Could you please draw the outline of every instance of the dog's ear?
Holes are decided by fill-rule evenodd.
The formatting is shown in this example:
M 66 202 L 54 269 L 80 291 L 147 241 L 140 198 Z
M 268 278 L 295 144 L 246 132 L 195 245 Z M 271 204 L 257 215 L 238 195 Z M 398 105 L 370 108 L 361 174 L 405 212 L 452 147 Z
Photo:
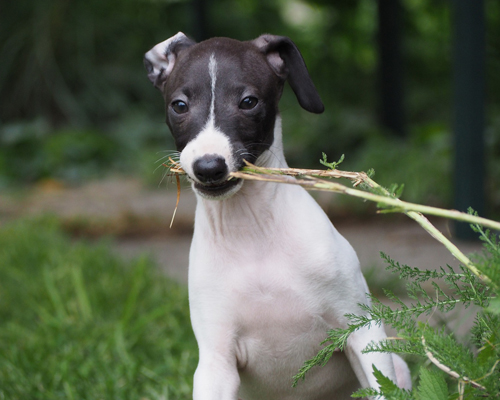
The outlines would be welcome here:
M 305 63 L 300 52 L 294 43 L 287 37 L 265 34 L 252 41 L 252 42 L 266 57 L 269 64 L 276 74 L 283 79 L 287 79 L 298 100 L 300 105 L 306 110 L 313 113 L 322 113 L 324 110 L 324 106 L 311 78 L 310 77 Z
M 158 44 L 145 54 L 144 60 L 144 64 L 147 71 L 149 80 L 159 89 L 162 90 L 166 81 L 174 66 L 176 59 L 181 51 L 195 44 L 195 42 L 187 37 L 184 33 L 180 32 L 174 36 Z

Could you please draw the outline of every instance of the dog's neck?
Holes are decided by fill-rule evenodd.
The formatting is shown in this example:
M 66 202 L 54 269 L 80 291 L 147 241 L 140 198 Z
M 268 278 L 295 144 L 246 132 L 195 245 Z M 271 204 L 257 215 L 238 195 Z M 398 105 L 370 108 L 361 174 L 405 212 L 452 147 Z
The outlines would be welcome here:
M 238 233 L 257 234 L 269 231 L 269 225 L 275 218 L 276 208 L 283 206 L 278 199 L 286 190 L 288 185 L 281 185 L 273 183 L 247 180 L 238 193 L 228 199 L 220 200 L 210 200 L 197 195 L 197 204 L 196 219 L 202 219 L 204 223 L 197 225 L 209 230 L 206 232 L 214 237 L 222 235 L 227 239 L 229 234 L 238 236 Z M 275 123 L 273 144 L 256 161 L 257 166 L 270 168 L 288 168 L 285 158 L 283 148 L 281 119 L 278 115 Z
M 282 135 L 282 121 L 280 116 L 278 115 L 275 120 L 274 133 L 274 138 L 273 143 L 267 151 L 266 151 L 257 159 L 256 164 L 258 166 L 268 168 L 287 168 L 288 166 L 285 159 L 283 146 Z

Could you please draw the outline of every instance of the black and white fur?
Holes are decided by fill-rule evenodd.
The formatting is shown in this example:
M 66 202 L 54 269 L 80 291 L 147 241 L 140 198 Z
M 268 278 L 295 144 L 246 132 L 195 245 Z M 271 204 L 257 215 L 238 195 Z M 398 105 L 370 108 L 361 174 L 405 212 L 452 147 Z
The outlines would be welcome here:
M 351 334 L 344 352 L 336 352 L 325 367 L 313 369 L 297 388 L 291 388 L 292 379 L 304 362 L 316 354 L 329 329 L 346 326 L 345 313 L 361 313 L 357 303 L 368 303 L 367 288 L 355 251 L 333 226 L 323 211 L 306 191 L 299 186 L 228 179 L 229 173 L 240 169 L 246 160 L 263 167 L 286 167 L 282 144 L 281 123 L 278 106 L 285 81 L 289 82 L 302 108 L 314 113 L 322 113 L 323 106 L 300 53 L 292 41 L 285 37 L 263 35 L 252 41 L 242 42 L 226 38 L 215 38 L 197 44 L 180 33 L 150 49 L 144 59 L 149 78 L 164 95 L 168 124 L 179 152 L 181 165 L 188 175 L 198 199 L 189 265 L 189 296 L 192 323 L 199 347 L 199 362 L 194 379 L 194 400 L 348 400 L 351 393 L 359 387 L 378 387 L 372 373 L 372 364 L 402 387 L 411 387 L 408 369 L 403 360 L 394 355 L 377 353 L 361 354 L 368 343 L 386 338 L 383 327 L 374 326 Z

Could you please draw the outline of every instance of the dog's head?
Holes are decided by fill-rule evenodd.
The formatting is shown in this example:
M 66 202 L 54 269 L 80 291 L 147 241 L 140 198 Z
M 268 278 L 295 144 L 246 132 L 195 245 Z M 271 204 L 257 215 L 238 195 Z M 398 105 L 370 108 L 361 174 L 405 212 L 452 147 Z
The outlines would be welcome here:
M 308 111 L 321 114 L 324 107 L 308 73 L 302 57 L 296 46 L 289 38 L 270 35 L 263 35 L 252 41 L 242 42 L 226 38 L 215 38 L 197 44 L 182 33 L 178 34 L 155 46 L 145 56 L 144 62 L 150 80 L 163 94 L 166 106 L 166 121 L 174 138 L 177 149 L 180 153 L 180 164 L 192 181 L 195 191 L 204 197 L 212 199 L 227 198 L 237 192 L 243 183 L 239 180 L 228 180 L 229 173 L 240 169 L 244 164 L 244 160 L 255 163 L 259 156 L 273 144 L 275 123 L 278 115 L 278 106 L 285 80 L 289 82 L 301 106 Z

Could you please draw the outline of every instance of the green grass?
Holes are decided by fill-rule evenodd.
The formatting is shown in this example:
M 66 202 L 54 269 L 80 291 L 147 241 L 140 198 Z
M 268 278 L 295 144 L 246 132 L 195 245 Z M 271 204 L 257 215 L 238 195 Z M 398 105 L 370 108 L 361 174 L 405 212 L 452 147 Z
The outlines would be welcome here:
M 96 245 L 73 241 L 62 233 L 57 222 L 51 219 L 22 220 L 0 228 L 0 399 L 191 399 L 192 377 L 197 359 L 196 343 L 190 325 L 186 289 L 158 274 L 153 263 L 144 258 L 127 263 L 111 253 L 104 242 Z

